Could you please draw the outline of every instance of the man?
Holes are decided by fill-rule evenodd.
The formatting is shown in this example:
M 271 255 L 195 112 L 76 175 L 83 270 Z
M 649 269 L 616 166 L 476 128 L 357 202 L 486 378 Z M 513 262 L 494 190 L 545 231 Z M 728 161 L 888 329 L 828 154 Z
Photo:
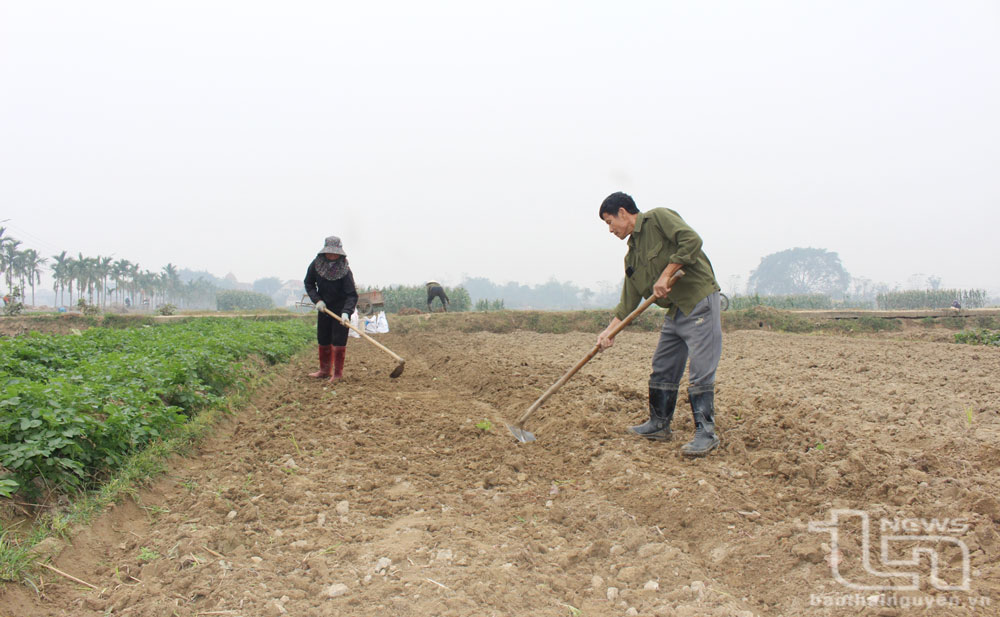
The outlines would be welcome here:
M 652 361 L 652 371 L 649 381 L 649 420 L 641 425 L 630 427 L 627 431 L 649 439 L 666 441 L 672 438 L 670 427 L 677 399 L 679 386 L 689 357 L 690 363 L 688 395 L 696 429 L 694 439 L 680 448 L 683 455 L 703 456 L 720 445 L 714 426 L 714 382 L 722 347 L 719 287 L 710 262 L 703 251 L 701 237 L 674 211 L 663 207 L 640 213 L 630 195 L 618 192 L 606 197 L 598 214 L 617 238 L 627 239 L 628 250 L 625 260 L 625 277 L 620 300 L 609 327 L 597 337 L 602 351 L 612 346 L 614 339 L 608 333 L 635 309 L 643 297 L 656 296 L 656 304 L 668 310 Z M 667 285 L 671 277 L 682 266 L 686 275 L 671 288 Z
M 447 306 L 449 302 L 448 298 L 443 288 L 439 282 L 432 280 L 426 283 L 427 293 L 427 308 L 428 312 L 432 312 L 432 302 L 435 297 L 440 299 L 444 310 L 447 311 Z

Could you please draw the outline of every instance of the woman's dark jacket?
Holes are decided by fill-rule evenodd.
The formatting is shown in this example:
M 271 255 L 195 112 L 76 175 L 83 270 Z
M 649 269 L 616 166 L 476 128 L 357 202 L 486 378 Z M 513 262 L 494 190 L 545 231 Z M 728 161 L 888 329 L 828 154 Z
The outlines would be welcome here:
M 311 300 L 315 303 L 322 299 L 326 303 L 328 310 L 339 316 L 343 313 L 353 314 L 358 300 L 358 294 L 356 290 L 353 274 L 350 270 L 341 278 L 334 280 L 329 280 L 318 275 L 314 266 L 311 262 L 304 281 L 306 291 Z

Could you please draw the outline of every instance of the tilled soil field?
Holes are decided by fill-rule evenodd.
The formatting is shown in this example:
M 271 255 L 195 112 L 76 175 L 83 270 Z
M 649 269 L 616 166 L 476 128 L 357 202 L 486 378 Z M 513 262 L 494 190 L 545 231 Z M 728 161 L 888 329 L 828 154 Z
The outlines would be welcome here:
M 686 400 L 679 405 L 673 443 L 648 443 L 623 432 L 646 416 L 646 384 L 656 333 L 627 332 L 561 389 L 527 424 L 539 440 L 518 445 L 505 427 L 593 346 L 595 334 L 509 333 L 381 334 L 379 340 L 408 359 L 402 378 L 389 380 L 393 360 L 364 341 L 350 340 L 345 380 L 334 385 L 304 377 L 315 364 L 313 351 L 277 371 L 257 395 L 192 456 L 172 461 L 170 472 L 130 502 L 118 505 L 62 547 L 46 542 L 56 568 L 96 587 L 87 587 L 44 569 L 39 591 L 9 584 L 0 595 L 0 616 L 386 615 L 679 616 L 876 615 L 1000 615 L 1000 379 L 1000 350 L 937 342 L 748 331 L 727 333 L 717 389 L 718 424 L 724 447 L 703 460 L 685 460 L 676 451 L 694 430 Z

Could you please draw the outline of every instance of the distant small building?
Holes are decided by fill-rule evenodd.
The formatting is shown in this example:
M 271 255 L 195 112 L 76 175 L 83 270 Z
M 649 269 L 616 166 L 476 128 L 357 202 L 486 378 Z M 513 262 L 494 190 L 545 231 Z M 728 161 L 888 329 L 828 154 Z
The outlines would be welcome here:
M 243 283 L 239 282 L 235 275 L 230 272 L 224 278 L 224 279 L 231 289 L 247 291 L 252 291 L 253 287 L 251 283 Z
M 305 293 L 305 289 L 303 281 L 299 280 L 287 280 L 282 285 L 272 296 L 276 306 L 283 307 L 293 307 L 295 303 L 300 301 Z

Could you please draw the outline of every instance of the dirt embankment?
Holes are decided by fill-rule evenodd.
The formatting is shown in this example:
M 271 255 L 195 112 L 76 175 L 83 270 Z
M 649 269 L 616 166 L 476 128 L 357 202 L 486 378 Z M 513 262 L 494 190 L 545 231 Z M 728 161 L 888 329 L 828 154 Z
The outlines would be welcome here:
M 504 427 L 593 346 L 593 334 L 419 332 L 378 337 L 408 360 L 402 378 L 389 380 L 393 360 L 364 341 L 350 340 L 345 381 L 333 386 L 302 376 L 315 362 L 311 352 L 277 373 L 252 402 L 189 458 L 175 460 L 169 474 L 141 493 L 139 504 L 123 503 L 63 547 L 53 565 L 97 587 L 91 590 L 44 570 L 40 595 L 24 586 L 6 586 L 0 599 L 0 615 L 410 615 L 653 615 L 661 616 L 904 615 L 902 608 L 824 608 L 821 599 L 856 594 L 834 577 L 833 563 L 846 581 L 874 582 L 863 568 L 861 530 L 851 523 L 834 546 L 829 532 L 810 531 L 809 522 L 829 521 L 833 510 L 865 512 L 875 521 L 965 521 L 945 529 L 969 549 L 969 591 L 942 591 L 930 584 L 926 560 L 910 568 L 920 575 L 920 595 L 967 603 L 935 609 L 934 615 L 995 615 L 1000 597 L 1000 470 L 1000 350 L 923 341 L 746 331 L 727 333 L 716 395 L 723 448 L 704 460 L 686 461 L 676 451 L 693 430 L 687 402 L 678 405 L 676 443 L 648 443 L 624 435 L 623 428 L 642 420 L 655 333 L 630 332 L 581 371 L 528 422 L 539 441 L 518 446 Z M 939 577 L 962 579 L 962 556 L 942 545 Z M 995 603 L 975 609 L 967 601 L 989 596 Z

